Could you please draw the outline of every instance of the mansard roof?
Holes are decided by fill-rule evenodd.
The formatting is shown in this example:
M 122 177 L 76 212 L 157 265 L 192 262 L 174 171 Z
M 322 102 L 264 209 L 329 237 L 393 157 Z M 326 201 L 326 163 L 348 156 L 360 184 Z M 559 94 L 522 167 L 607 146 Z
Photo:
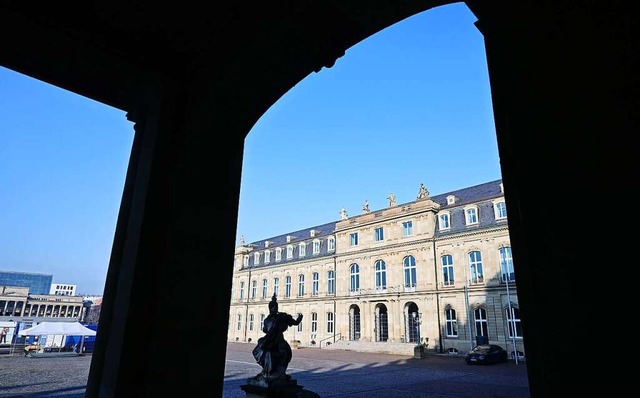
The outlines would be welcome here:
M 473 203 L 477 203 L 498 197 L 503 196 L 500 186 L 502 179 L 492 181 L 469 187 L 433 196 L 430 199 L 441 205 L 441 209 L 450 208 Z M 269 248 L 282 247 L 288 244 L 296 244 L 307 241 L 312 241 L 314 238 L 323 237 L 334 233 L 337 221 L 316 226 L 253 242 L 249 244 L 254 250 L 266 250 L 265 242 L 269 242 Z M 455 196 L 457 201 L 453 204 L 447 204 L 447 197 L 451 195 Z M 311 230 L 317 231 L 315 237 L 311 237 Z M 290 242 L 287 242 L 287 236 L 291 237 Z M 454 232 L 459 228 L 455 228 L 450 232 Z
M 298 244 L 301 242 L 308 242 L 318 238 L 333 234 L 335 230 L 336 222 L 330 222 L 322 225 L 311 227 L 277 236 L 250 243 L 254 250 L 265 250 L 265 242 L 269 242 L 269 248 L 286 246 L 288 244 Z M 314 237 L 311 236 L 311 230 L 317 231 Z M 287 242 L 287 236 L 291 237 L 290 242 Z
M 503 180 L 499 179 L 493 181 L 473 186 L 442 194 L 436 195 L 431 197 L 432 200 L 438 203 L 443 207 L 450 207 L 479 202 L 501 196 L 503 195 L 500 186 Z M 448 205 L 446 198 L 451 195 L 456 196 L 456 204 Z

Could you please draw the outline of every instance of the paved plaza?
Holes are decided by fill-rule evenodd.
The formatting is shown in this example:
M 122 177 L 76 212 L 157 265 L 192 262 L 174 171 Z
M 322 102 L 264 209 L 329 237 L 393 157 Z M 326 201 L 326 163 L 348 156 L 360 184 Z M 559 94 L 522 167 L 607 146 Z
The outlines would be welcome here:
M 338 397 L 369 398 L 397 397 L 434 398 L 478 397 L 530 398 L 526 365 L 512 362 L 488 366 L 466 365 L 462 357 L 432 356 L 420 359 L 404 356 L 311 348 L 294 350 L 288 373 L 307 389 L 316 392 L 323 398 Z M 37 398 L 54 397 L 77 398 L 84 397 L 91 359 L 91 354 L 80 357 L 45 358 L 29 358 L 22 356 L 0 356 L 0 398 Z M 223 398 L 244 398 L 245 394 L 240 388 L 248 379 L 261 371 L 251 355 L 252 344 L 228 343 Z

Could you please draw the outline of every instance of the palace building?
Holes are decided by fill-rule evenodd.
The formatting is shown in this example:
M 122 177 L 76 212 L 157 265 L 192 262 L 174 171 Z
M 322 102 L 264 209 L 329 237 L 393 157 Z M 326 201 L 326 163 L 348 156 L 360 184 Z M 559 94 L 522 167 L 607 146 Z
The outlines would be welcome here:
M 236 249 L 228 334 L 228 341 L 256 342 L 263 334 L 262 323 L 268 312 L 268 304 L 273 294 L 277 295 L 281 311 L 304 316 L 303 322 L 285 333 L 286 339 L 307 346 L 412 354 L 418 345 L 426 353 L 462 353 L 479 343 L 498 344 L 519 357 L 525 356 L 502 180 L 497 180 L 431 197 L 425 186 L 421 183 L 416 200 L 398 205 L 394 195 L 390 193 L 388 207 L 372 211 L 366 201 L 361 214 L 349 216 L 343 208 L 339 220 L 318 226 L 250 243 L 241 242 Z

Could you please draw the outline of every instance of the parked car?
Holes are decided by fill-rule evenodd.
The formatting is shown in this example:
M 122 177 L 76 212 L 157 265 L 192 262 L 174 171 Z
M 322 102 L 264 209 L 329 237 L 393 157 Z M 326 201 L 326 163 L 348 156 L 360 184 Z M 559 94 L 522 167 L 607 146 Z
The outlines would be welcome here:
M 489 364 L 505 362 L 508 360 L 508 354 L 506 350 L 499 345 L 489 344 L 485 344 L 481 345 L 477 345 L 465 355 L 465 362 L 468 364 Z

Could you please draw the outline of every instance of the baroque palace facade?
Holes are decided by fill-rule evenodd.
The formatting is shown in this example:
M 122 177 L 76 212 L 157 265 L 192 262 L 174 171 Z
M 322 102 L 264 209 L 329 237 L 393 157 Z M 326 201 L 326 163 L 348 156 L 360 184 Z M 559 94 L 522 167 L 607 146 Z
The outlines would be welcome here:
M 431 197 L 422 183 L 415 201 L 397 205 L 394 195 L 390 193 L 388 208 L 370 211 L 366 201 L 361 214 L 349 217 L 344 208 L 338 221 L 247 244 L 242 241 L 236 251 L 228 337 L 229 341 L 256 342 L 262 335 L 262 322 L 268 313 L 268 301 L 276 294 L 281 312 L 304 315 L 304 321 L 284 334 L 289 341 L 297 340 L 303 346 L 325 347 L 331 344 L 336 348 L 351 343 L 356 347 L 406 344 L 411 347 L 422 346 L 425 352 L 442 353 L 464 353 L 479 342 L 497 344 L 522 358 L 524 350 L 505 204 L 501 179 Z

